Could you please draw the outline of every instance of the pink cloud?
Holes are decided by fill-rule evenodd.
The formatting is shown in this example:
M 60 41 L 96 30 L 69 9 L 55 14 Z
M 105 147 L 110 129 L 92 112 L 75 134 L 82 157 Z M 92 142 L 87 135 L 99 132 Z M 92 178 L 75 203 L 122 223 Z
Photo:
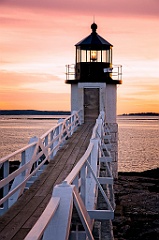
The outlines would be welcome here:
M 47 85 L 47 82 L 54 81 L 60 81 L 58 77 L 53 75 L 44 73 L 42 74 L 37 74 L 39 73 L 33 74 L 29 73 L 29 74 L 24 73 L 20 73 L 4 71 L 0 71 L 0 76 L 1 82 L 0 80 L 1 91 L 3 87 L 4 88 L 7 88 L 8 85 L 10 89 L 14 88 L 18 88 L 22 86 L 27 83 L 36 83 L 45 82 Z
M 124 0 L 114 0 L 110 1 L 100 0 L 99 1 L 91 0 L 87 1 L 83 0 L 79 1 L 71 0 L 67 0 L 67 3 L 62 0 L 54 0 L 56 1 L 48 0 L 33 0 L 35 1 L 29 0 L 13 0 L 11 1 L 2 1 L 0 4 L 4 6 L 15 7 L 37 9 L 41 9 L 44 11 L 45 9 L 53 11 L 55 10 L 62 11 L 80 12 L 83 14 L 90 14 L 94 15 L 94 14 L 98 16 L 99 14 L 106 15 L 136 15 L 140 16 L 145 15 L 154 15 L 158 16 L 159 14 L 159 4 L 158 0 Z

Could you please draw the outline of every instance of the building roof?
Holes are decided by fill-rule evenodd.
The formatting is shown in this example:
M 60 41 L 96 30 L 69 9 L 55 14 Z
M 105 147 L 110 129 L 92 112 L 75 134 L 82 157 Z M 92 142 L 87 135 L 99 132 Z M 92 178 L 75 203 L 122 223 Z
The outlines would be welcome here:
M 109 43 L 109 42 L 99 35 L 98 35 L 96 31 L 97 27 L 97 26 L 94 22 L 91 26 L 92 32 L 91 34 L 79 42 L 74 46 L 78 47 L 79 45 L 80 49 L 98 49 L 96 50 L 101 49 L 106 49 L 106 50 L 113 46 L 113 45 Z

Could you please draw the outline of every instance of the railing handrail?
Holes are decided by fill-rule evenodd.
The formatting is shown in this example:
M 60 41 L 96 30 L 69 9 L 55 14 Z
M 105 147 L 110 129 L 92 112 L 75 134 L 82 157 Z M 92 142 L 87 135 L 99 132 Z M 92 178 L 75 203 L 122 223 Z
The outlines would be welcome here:
M 38 221 L 31 230 L 25 238 L 25 240 L 40 240 L 48 224 L 55 213 L 58 207 L 60 202 L 60 198 L 56 197 L 52 197 L 49 202 L 47 206 L 44 211 L 40 217 Z M 45 218 L 43 217 L 44 215 L 45 217 Z
M 31 147 L 37 144 L 36 142 L 32 142 L 34 143 L 30 143 L 23 147 L 17 150 L 10 154 L 8 154 L 8 155 L 1 158 L 0 159 L 0 165 L 7 161 L 9 159 L 10 159 L 16 155 L 21 153 Z
M 89 157 L 91 152 L 93 148 L 93 143 L 90 142 L 88 147 L 86 151 L 83 156 L 82 156 L 78 162 L 69 174 L 65 179 L 65 180 L 68 184 L 72 184 L 77 175 L 78 175 L 79 171 L 85 163 L 88 158 Z

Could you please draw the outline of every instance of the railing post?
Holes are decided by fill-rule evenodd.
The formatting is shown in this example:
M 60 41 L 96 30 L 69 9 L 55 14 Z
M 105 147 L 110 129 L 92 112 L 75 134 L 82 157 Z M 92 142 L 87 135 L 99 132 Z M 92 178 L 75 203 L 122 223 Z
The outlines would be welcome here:
M 47 135 L 44 140 L 44 143 L 43 143 L 45 147 L 45 149 L 48 145 L 48 135 Z M 48 147 L 47 150 L 48 161 L 50 161 L 50 156 L 48 156 Z
M 102 121 L 104 122 L 105 118 L 105 112 L 103 110 L 100 112 Z
M 86 165 L 85 163 L 82 167 L 81 172 L 80 170 L 81 180 L 81 187 L 80 194 L 81 192 L 81 197 L 84 203 L 85 203 L 86 195 Z
M 96 119 L 96 124 L 98 125 L 97 132 L 97 136 L 100 140 L 102 137 L 102 119 Z
M 76 115 L 75 117 L 76 111 L 74 111 L 72 112 L 73 116 L 71 118 L 71 136 L 75 130 L 75 125 Z
M 53 151 L 54 146 L 54 142 L 53 142 L 50 147 L 51 153 L 50 158 L 52 161 L 54 154 L 54 149 Z M 53 131 L 51 131 L 50 136 L 50 140 L 51 142 L 54 141 L 54 136 L 55 132 Z
M 21 163 L 19 167 L 19 168 L 28 162 L 30 162 L 34 153 L 34 151 L 36 147 L 36 145 L 33 146 L 25 151 L 26 152 L 22 152 L 22 156 Z M 22 182 L 25 178 L 27 174 L 29 174 L 32 168 L 32 166 L 30 166 L 30 167 L 27 171 L 23 172 L 19 175 L 16 177 L 15 178 L 12 185 L 10 190 L 12 190 Z M 22 194 L 25 187 L 25 185 L 22 185 L 21 189 L 20 189 L 16 192 L 8 199 L 9 201 L 9 207 L 10 207 L 17 201 L 18 197 Z M 38 140 L 38 138 L 36 137 L 34 137 L 30 139 L 29 143 L 37 142 Z
M 72 184 L 75 185 L 78 190 L 79 190 L 79 183 L 78 185 L 79 179 L 77 175 L 75 178 L 76 179 L 74 179 Z
M 52 196 L 55 197 L 59 197 L 60 199 L 60 203 L 58 208 L 54 216 L 50 221 L 45 231 L 42 240 L 54 239 L 55 236 L 55 239 L 68 239 L 69 237 L 70 228 L 71 222 L 71 218 L 73 206 L 73 188 L 75 187 L 68 184 L 64 181 L 63 183 L 54 187 Z M 51 238 L 49 237 L 52 236 Z
M 52 153 L 52 158 L 55 156 L 58 150 L 57 147 L 59 140 L 60 139 L 54 140 L 53 141 L 52 148 L 54 149 Z M 59 128 L 56 128 L 55 131 L 53 138 L 54 139 L 59 135 Z
M 81 110 L 80 113 L 80 118 L 81 120 L 80 124 L 83 124 L 84 122 L 84 110 Z
M 94 179 L 92 174 L 91 173 L 87 175 L 86 182 L 86 203 L 85 201 L 86 209 L 89 210 L 93 210 L 95 208 L 96 200 L 95 201 L 96 195 L 96 183 L 95 179 Z M 98 153 L 98 141 L 99 141 L 96 137 L 95 139 L 91 139 L 90 142 L 91 143 L 93 144 L 93 148 L 90 156 L 89 161 L 95 175 L 97 175 L 97 171 Z
M 7 162 L 4 162 L 2 168 L 3 166 L 3 178 L 4 178 L 8 177 L 9 173 L 9 161 L 5 161 Z M 1 215 L 5 212 L 6 212 L 9 206 L 8 202 L 8 198 L 3 204 L 3 208 L 1 210 L 0 215 Z M 3 197 L 7 195 L 9 191 L 9 183 L 7 184 L 3 187 Z
M 62 128 L 62 123 L 59 127 L 59 132 L 58 133 L 60 134 L 62 130 L 63 126 Z M 61 118 L 61 119 L 58 120 L 58 124 L 61 123 L 65 122 L 63 121 L 65 120 Z
M 62 128 L 61 124 L 60 126 L 56 128 L 54 136 L 55 139 L 58 135 L 58 139 L 54 141 L 53 146 L 53 150 L 55 147 L 55 149 L 52 154 L 53 158 L 55 156 L 59 148 L 59 145 L 57 148 L 57 144 L 58 146 L 60 141 L 60 136 Z M 64 121 L 63 119 L 59 119 L 58 121 L 58 125 L 59 124 Z

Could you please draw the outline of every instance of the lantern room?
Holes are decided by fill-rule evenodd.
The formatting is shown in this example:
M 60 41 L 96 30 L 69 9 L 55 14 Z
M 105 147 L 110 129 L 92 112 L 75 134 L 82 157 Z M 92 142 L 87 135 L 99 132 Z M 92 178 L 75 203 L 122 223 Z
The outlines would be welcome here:
M 91 26 L 92 31 L 91 35 L 90 35 L 75 45 L 76 47 L 76 64 L 82 62 L 101 62 L 105 63 L 112 64 L 112 45 L 96 33 L 97 26 L 94 22 Z
M 91 26 L 92 32 L 90 35 L 75 45 L 76 47 L 76 63 L 75 76 L 77 80 L 85 81 L 87 77 L 88 81 L 97 81 L 97 79 L 101 81 L 104 81 L 105 77 L 110 77 L 110 76 L 109 72 L 105 72 L 106 70 L 104 69 L 109 69 L 109 71 L 112 67 L 112 45 L 104 39 L 98 35 L 96 31 L 97 27 L 97 26 L 94 22 Z
M 79 42 L 75 45 L 76 49 L 75 64 L 75 74 L 74 79 L 79 82 L 105 82 L 110 83 L 113 79 L 113 74 L 112 55 L 112 51 L 113 45 L 99 35 L 98 35 L 96 31 L 97 29 L 97 24 L 94 22 L 91 26 L 92 33 L 88 36 Z M 120 80 L 121 80 L 119 74 L 119 68 L 115 70 L 118 75 L 118 79 L 116 77 L 115 80 Z M 66 74 L 69 78 L 70 70 L 71 69 L 67 69 L 68 72 Z M 122 82 L 120 81 L 116 82 L 116 81 L 112 83 L 120 84 Z M 67 83 L 72 83 L 68 81 L 67 80 L 71 80 L 66 78 L 66 84 Z

